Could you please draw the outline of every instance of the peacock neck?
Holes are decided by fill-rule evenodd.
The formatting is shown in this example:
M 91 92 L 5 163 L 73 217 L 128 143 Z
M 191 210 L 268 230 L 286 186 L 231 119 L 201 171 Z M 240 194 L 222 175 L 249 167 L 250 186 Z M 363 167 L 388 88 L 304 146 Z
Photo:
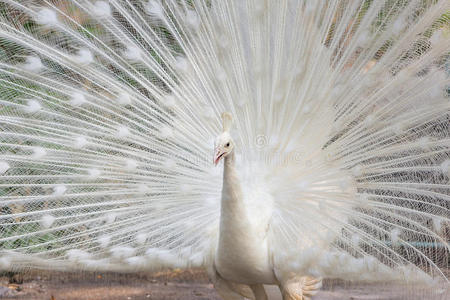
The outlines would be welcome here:
M 235 213 L 242 210 L 241 206 L 242 204 L 242 193 L 241 186 L 238 174 L 235 167 L 235 156 L 234 152 L 232 152 L 224 158 L 223 186 L 222 193 L 222 214 L 226 214 L 230 212 L 230 210 Z
M 235 169 L 235 155 L 233 150 L 232 152 L 227 155 L 224 159 L 224 181 L 227 176 L 228 175 L 233 173 Z
M 220 232 L 219 243 L 222 249 L 227 249 L 239 247 L 239 239 L 247 236 L 249 229 L 248 217 L 246 212 L 240 180 L 238 173 L 235 167 L 235 157 L 233 152 L 225 157 L 223 175 L 222 197 L 220 215 Z

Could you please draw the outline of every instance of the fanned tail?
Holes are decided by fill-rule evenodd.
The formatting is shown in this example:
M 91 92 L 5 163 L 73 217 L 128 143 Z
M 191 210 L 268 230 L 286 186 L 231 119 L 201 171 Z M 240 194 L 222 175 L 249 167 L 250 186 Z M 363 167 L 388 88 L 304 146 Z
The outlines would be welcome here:
M 288 273 L 362 280 L 448 278 L 449 235 L 449 149 L 448 52 L 450 48 L 447 1 L 201 1 L 45 1 L 43 6 L 31 1 L 5 1 L 1 2 L 0 37 L 0 267 L 6 269 L 34 266 L 39 268 L 132 270 L 143 268 L 210 265 L 215 251 L 220 207 L 221 167 L 212 167 L 213 138 L 220 130 L 219 114 L 229 110 L 236 121 L 232 133 L 245 186 L 260 191 L 266 201 L 249 204 L 262 209 L 270 223 L 269 234 L 274 263 Z

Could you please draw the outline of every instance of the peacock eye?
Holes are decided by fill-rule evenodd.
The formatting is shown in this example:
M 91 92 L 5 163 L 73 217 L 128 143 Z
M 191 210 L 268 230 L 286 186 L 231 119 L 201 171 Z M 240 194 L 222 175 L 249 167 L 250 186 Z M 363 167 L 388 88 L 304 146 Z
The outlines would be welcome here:
M 229 147 L 230 145 L 229 141 L 226 145 L 226 147 Z

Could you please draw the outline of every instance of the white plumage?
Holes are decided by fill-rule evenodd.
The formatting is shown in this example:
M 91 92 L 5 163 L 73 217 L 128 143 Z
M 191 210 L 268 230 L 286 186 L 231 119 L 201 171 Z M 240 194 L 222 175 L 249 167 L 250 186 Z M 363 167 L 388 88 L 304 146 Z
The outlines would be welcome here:
M 269 1 L 265 0 L 227 1 L 118 1 L 39 1 L 3 1 L 0 20 L 0 269 L 47 268 L 66 270 L 84 269 L 130 271 L 175 267 L 205 266 L 223 297 L 233 299 L 251 295 L 248 285 L 259 300 L 265 297 L 261 284 L 279 284 L 286 300 L 308 298 L 319 285 L 319 277 L 369 281 L 448 282 L 450 133 L 449 128 L 449 1 Z M 224 164 L 212 164 L 213 150 L 224 150 Z M 233 151 L 225 150 L 229 140 Z

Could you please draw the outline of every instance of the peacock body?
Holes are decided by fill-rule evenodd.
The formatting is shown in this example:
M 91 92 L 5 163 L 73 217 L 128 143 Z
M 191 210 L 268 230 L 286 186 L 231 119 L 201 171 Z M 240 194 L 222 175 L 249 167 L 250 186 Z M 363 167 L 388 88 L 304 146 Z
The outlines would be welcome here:
M 365 281 L 401 281 L 448 284 L 449 234 L 450 133 L 449 128 L 449 1 L 269 1 L 265 0 L 229 1 L 114 0 L 106 1 L 3 1 L 0 5 L 0 270 L 40 269 L 129 271 L 195 267 L 206 267 L 219 290 L 244 295 L 248 284 L 257 295 L 260 291 L 256 284 L 267 284 L 316 286 L 320 277 Z

